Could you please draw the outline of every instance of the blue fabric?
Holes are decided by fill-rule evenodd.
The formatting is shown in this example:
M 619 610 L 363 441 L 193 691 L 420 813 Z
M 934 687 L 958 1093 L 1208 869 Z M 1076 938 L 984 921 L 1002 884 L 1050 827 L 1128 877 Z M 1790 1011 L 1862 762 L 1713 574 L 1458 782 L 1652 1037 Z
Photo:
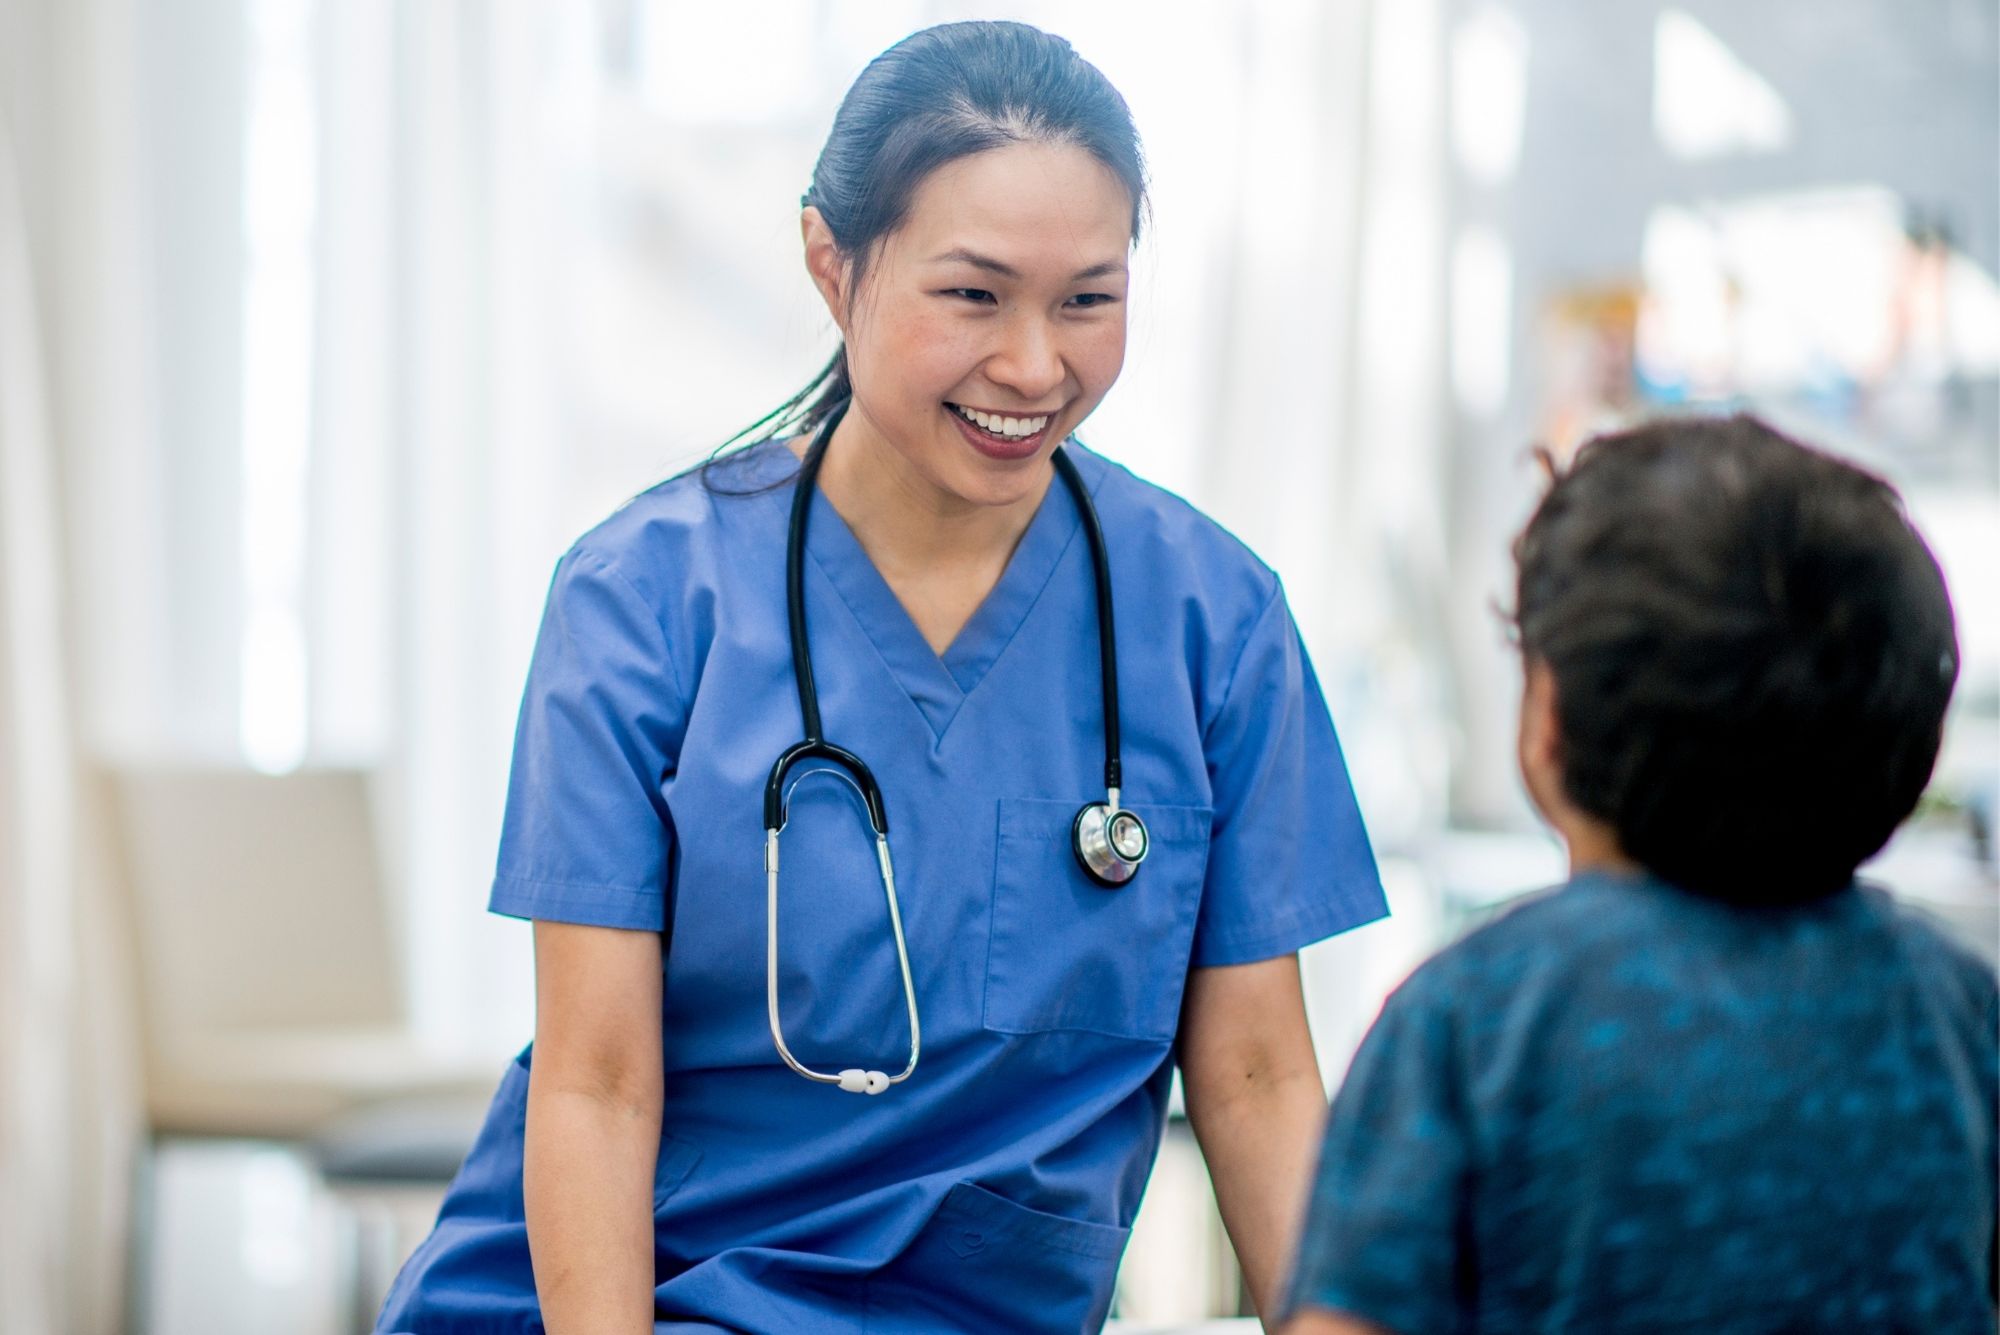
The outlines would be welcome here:
M 1589 876 L 1528 903 L 1440 954 L 1391 997 L 1334 1102 L 1290 1302 L 1360 1315 L 1398 1332 L 1829 1331 L 1994 1332 L 1997 986 L 1988 967 L 1874 890 L 1855 887 L 1810 908 L 1752 911 L 1697 899 L 1652 880 Z
M 1149 823 L 1153 850 L 1133 884 L 1111 892 L 1086 881 L 1069 850 L 1074 812 L 1103 795 L 1100 681 L 1092 565 L 1071 496 L 1053 484 L 994 591 L 943 657 L 932 652 L 839 516 L 816 496 L 808 541 L 806 604 L 827 737 L 870 763 L 883 789 L 925 1042 L 915 1076 L 877 1098 L 802 1081 L 779 1063 L 766 1025 L 761 792 L 771 762 L 801 735 L 786 629 L 783 557 L 793 458 L 779 445 L 759 447 L 718 471 L 715 486 L 763 493 L 723 497 L 684 477 L 643 495 L 583 539 L 558 568 L 522 709 L 492 909 L 507 914 L 665 932 L 665 1111 L 655 1197 L 659 1328 L 787 1332 L 1093 1329 L 1105 1319 L 1118 1260 L 1161 1135 L 1179 1007 L 1188 968 L 1278 956 L 1383 914 L 1384 900 L 1327 712 L 1272 573 L 1189 506 L 1071 444 L 1107 532 L 1118 619 L 1126 803 Z M 822 774 L 800 783 L 781 848 L 781 1000 L 789 1043 L 808 1065 L 900 1070 L 909 1042 L 898 970 L 864 813 L 848 786 Z M 520 1197 L 527 1052 L 507 1075 L 434 1231 L 399 1277 L 379 1331 L 539 1331 Z

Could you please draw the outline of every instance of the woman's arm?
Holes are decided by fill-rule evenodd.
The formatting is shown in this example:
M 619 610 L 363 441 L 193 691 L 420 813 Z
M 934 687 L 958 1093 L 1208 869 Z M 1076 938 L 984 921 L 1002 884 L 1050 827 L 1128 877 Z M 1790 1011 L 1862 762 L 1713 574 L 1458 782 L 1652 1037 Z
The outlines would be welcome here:
M 539 921 L 534 924 L 537 1014 L 526 1115 L 524 1183 L 526 1217 L 536 1286 L 549 1335 L 651 1335 L 654 1325 L 653 1185 L 663 1106 L 662 977 L 660 937 L 654 933 Z
M 1314 1156 L 1328 1106 L 1306 1020 L 1296 954 L 1252 963 L 1191 970 L 1180 1030 L 1180 1060 L 1187 1116 L 1207 1161 L 1220 1210 L 1256 1308 L 1268 1321 L 1274 1319 L 1310 1185 Z
M 1300 1311 L 1282 1329 L 1282 1335 L 1392 1335 L 1384 1327 L 1337 1312 L 1314 1308 Z

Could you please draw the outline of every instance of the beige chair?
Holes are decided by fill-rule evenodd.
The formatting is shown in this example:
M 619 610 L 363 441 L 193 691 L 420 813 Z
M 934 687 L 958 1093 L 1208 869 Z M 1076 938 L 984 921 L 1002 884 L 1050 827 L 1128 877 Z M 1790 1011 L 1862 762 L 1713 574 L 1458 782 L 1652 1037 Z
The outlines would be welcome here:
M 112 783 L 140 980 L 148 1110 L 156 1131 L 271 1136 L 312 1136 L 334 1117 L 389 1098 L 486 1098 L 496 1077 L 491 1060 L 470 1062 L 426 1049 L 410 1031 L 398 933 L 379 859 L 367 777 L 360 771 L 326 770 L 271 776 L 235 769 L 156 768 L 119 771 Z
M 114 773 L 111 786 L 139 978 L 147 1111 L 156 1138 L 135 1258 L 141 1278 L 139 1305 L 155 1335 L 229 1335 L 278 1327 L 325 1335 L 367 1331 L 398 1264 L 428 1227 L 444 1185 L 470 1145 L 501 1064 L 438 1053 L 411 1032 L 394 909 L 379 862 L 367 775 L 328 769 L 274 777 L 232 769 L 156 768 Z M 260 1247 L 297 1273 L 260 1274 L 244 1259 Z M 281 1222 L 268 1217 L 274 1202 L 298 1206 Z

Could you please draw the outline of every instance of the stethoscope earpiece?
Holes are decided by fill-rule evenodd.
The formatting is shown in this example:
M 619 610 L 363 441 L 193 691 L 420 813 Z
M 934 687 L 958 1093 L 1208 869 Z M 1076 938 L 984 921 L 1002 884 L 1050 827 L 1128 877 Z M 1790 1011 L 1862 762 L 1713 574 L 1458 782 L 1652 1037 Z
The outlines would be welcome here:
M 884 1072 L 851 1068 L 839 1072 L 838 1079 L 839 1086 L 843 1091 L 878 1095 L 888 1089 L 892 1081 Z

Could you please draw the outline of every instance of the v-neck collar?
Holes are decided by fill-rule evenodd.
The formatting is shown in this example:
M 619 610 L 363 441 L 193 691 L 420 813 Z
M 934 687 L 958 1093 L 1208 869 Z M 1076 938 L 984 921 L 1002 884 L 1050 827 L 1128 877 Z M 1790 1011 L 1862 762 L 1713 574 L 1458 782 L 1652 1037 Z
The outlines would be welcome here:
M 941 656 L 934 651 L 848 525 L 820 490 L 812 496 L 806 541 L 809 564 L 823 575 L 878 652 L 894 679 L 925 719 L 940 742 L 959 711 L 1024 624 L 1082 526 L 1073 497 L 1060 479 L 1053 476 L 1030 522 L 994 586 Z M 1088 491 L 1095 493 L 1104 475 L 1103 465 L 1072 439 L 1063 444 L 1078 464 Z M 787 486 L 767 493 L 783 523 L 788 522 L 794 488 Z M 789 461 L 791 453 L 780 443 L 774 447 Z

